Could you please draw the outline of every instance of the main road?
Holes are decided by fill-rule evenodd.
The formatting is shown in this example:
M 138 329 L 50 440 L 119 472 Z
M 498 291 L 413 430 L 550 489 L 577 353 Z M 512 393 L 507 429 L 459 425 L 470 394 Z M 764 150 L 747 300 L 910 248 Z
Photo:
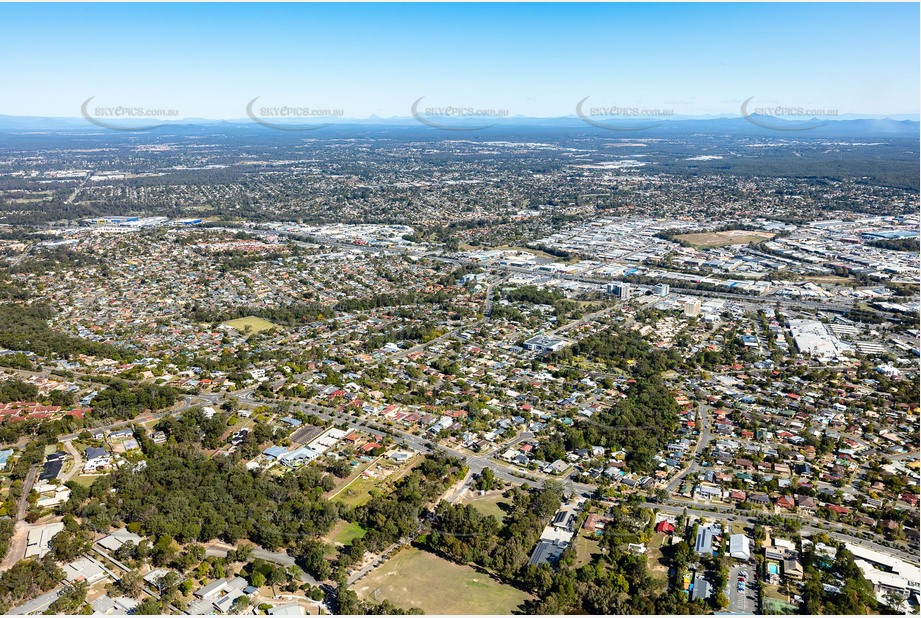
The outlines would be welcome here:
M 698 457 L 707 446 L 710 440 L 710 423 L 708 414 L 711 406 L 704 404 L 699 404 L 698 409 L 698 415 L 701 428 L 697 443 L 693 452 L 690 464 L 683 470 L 675 475 L 666 488 L 669 493 L 674 493 L 686 477 L 699 469 Z
M 298 403 L 299 407 L 306 412 L 313 414 L 322 420 L 352 424 L 371 434 L 381 438 L 388 435 L 404 443 L 412 450 L 425 453 L 436 451 L 464 460 L 472 473 L 477 474 L 487 467 L 491 467 L 498 478 L 515 483 L 531 482 L 540 483 L 550 480 L 565 482 L 566 487 L 576 492 L 591 494 L 595 492 L 595 486 L 550 476 L 534 471 L 527 471 L 491 457 L 495 451 L 480 455 L 470 454 L 454 449 L 434 444 L 431 439 L 385 425 L 379 422 L 311 403 Z M 253 399 L 249 396 L 237 396 L 238 401 L 251 405 L 263 405 L 265 401 Z M 516 440 L 525 439 L 522 434 Z
M 752 525 L 757 524 L 757 519 L 749 515 L 727 510 L 707 510 L 717 508 L 713 505 L 689 502 L 685 505 L 678 503 L 647 503 L 640 505 L 646 508 L 658 510 L 662 512 L 678 515 L 685 513 L 699 517 L 705 517 L 714 520 L 743 522 Z M 846 529 L 838 525 L 836 530 L 821 528 L 808 524 L 803 524 L 800 531 L 808 532 L 810 535 L 825 534 L 834 539 L 851 543 L 869 548 L 884 554 L 891 555 L 915 565 L 919 564 L 918 554 L 888 547 L 866 539 L 859 538 L 852 534 L 848 534 Z

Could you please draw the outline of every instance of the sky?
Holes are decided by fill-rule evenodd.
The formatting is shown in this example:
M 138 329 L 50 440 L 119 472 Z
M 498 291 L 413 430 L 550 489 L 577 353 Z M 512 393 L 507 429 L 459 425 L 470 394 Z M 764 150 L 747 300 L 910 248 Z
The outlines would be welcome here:
M 344 118 L 409 116 L 412 103 L 424 96 L 422 106 L 452 106 L 505 111 L 511 116 L 554 117 L 574 114 L 577 102 L 589 96 L 586 106 L 611 106 L 670 111 L 674 115 L 739 114 L 742 102 L 755 96 L 752 105 L 777 105 L 865 115 L 918 114 L 920 94 L 919 4 L 841 3 L 789 4 L 351 4 L 0 4 L 0 115 L 79 117 L 81 104 L 92 96 L 94 105 L 174 109 L 180 118 L 245 118 L 247 103 L 259 96 L 258 106 L 284 106 L 341 111 Z

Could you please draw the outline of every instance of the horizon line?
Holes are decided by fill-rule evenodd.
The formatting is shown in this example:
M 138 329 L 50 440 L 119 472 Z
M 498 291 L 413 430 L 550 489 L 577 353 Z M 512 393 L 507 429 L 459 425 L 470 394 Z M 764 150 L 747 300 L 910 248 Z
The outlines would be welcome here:
M 680 120 L 731 120 L 751 118 L 770 118 L 787 122 L 800 122 L 804 120 L 821 118 L 824 122 L 831 122 L 847 120 L 888 120 L 921 122 L 921 113 L 913 112 L 893 112 L 869 114 L 855 113 L 838 114 L 833 116 L 817 115 L 804 116 L 794 119 L 780 115 L 762 114 L 742 114 L 725 112 L 710 114 L 678 114 L 655 117 L 661 122 Z M 293 124 L 340 123 L 354 121 L 411 121 L 418 122 L 418 118 L 412 115 L 400 116 L 381 116 L 373 115 L 361 117 L 327 116 L 288 118 L 277 118 L 272 121 Z M 507 122 L 511 120 L 569 120 L 584 121 L 578 114 L 544 116 L 518 115 L 498 116 L 465 116 L 461 117 L 443 116 L 459 122 L 481 122 L 485 120 L 496 123 Z M 194 121 L 211 122 L 233 122 L 252 123 L 254 119 L 243 116 L 222 118 L 194 116 L 168 119 L 164 116 L 149 116 L 148 119 L 163 119 L 166 124 Z M 10 114 L 0 113 L 0 119 L 68 120 L 92 122 L 82 115 L 67 116 Z M 605 122 L 635 121 L 637 117 L 625 116 L 605 116 Z M 112 121 L 132 121 L 140 118 L 127 116 Z

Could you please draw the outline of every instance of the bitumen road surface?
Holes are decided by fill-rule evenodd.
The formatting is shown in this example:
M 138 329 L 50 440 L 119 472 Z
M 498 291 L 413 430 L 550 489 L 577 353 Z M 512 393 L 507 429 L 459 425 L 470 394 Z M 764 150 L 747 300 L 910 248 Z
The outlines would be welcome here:
M 739 614 L 754 614 L 757 602 L 757 594 L 752 577 L 754 573 L 754 565 L 741 564 L 735 565 L 729 570 L 729 580 L 727 584 L 728 590 L 726 594 L 729 604 L 727 611 Z M 738 580 L 739 574 L 743 571 L 747 572 L 746 580 L 742 587 L 742 591 L 739 591 L 739 584 Z

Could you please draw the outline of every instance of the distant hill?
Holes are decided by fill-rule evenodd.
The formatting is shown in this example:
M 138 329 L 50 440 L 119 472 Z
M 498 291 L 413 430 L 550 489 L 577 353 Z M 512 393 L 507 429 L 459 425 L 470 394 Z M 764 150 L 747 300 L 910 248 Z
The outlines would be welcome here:
M 667 119 L 607 120 L 599 119 L 594 127 L 576 116 L 549 118 L 535 118 L 518 116 L 498 119 L 490 118 L 451 119 L 443 124 L 455 127 L 485 127 L 477 133 L 488 133 L 491 128 L 546 128 L 591 131 L 603 136 L 606 130 L 613 134 L 632 135 L 680 135 L 698 133 L 764 136 L 813 137 L 921 137 L 921 124 L 917 120 L 884 118 L 806 119 L 795 122 L 764 116 L 753 115 L 747 118 L 739 116 L 732 117 L 694 118 L 671 117 Z M 0 132 L 87 132 L 94 133 L 110 130 L 96 125 L 83 118 L 0 115 Z M 189 131 L 199 133 L 217 129 L 224 131 L 263 131 L 271 130 L 248 119 L 214 120 L 193 118 L 164 123 L 160 130 Z M 426 127 L 412 117 L 398 117 L 384 118 L 373 117 L 366 119 L 333 119 L 328 123 L 342 129 L 352 126 L 361 127 L 424 128 L 434 132 L 441 129 Z M 146 120 L 133 121 L 116 121 L 108 124 L 130 127 L 142 125 Z M 310 124 L 289 123 L 282 125 L 289 128 L 310 127 Z

